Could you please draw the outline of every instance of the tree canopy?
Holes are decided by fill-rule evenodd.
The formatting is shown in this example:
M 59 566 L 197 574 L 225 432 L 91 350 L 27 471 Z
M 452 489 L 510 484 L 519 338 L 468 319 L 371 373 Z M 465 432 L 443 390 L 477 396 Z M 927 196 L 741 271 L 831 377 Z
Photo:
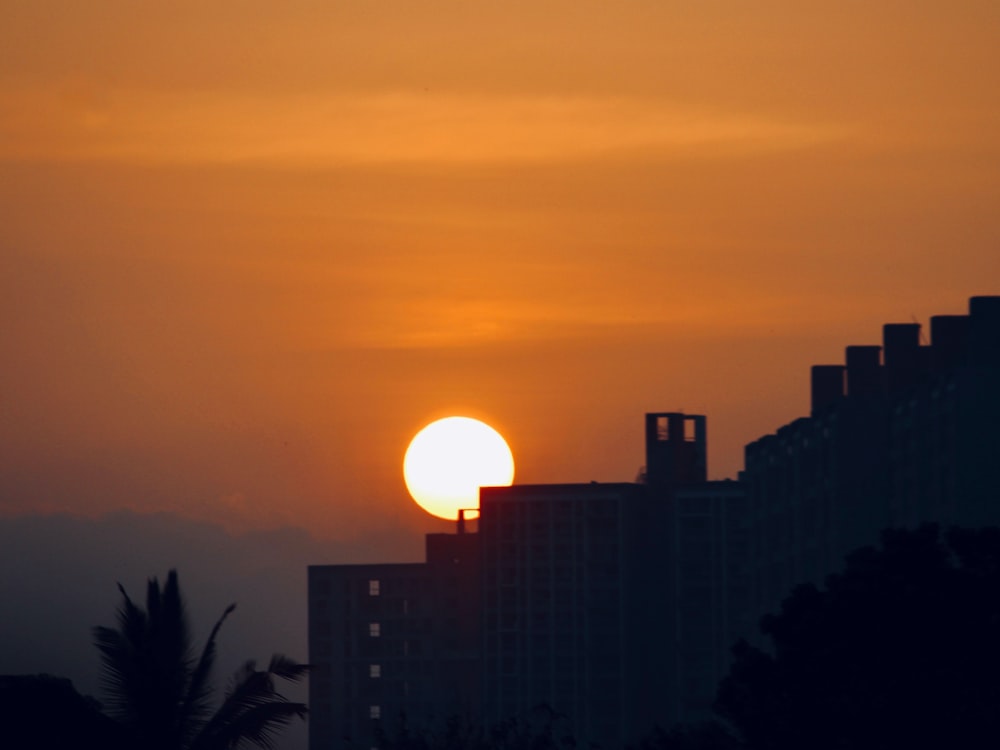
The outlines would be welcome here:
M 749 748 L 760 750 L 935 747 L 976 747 L 1000 745 L 1000 529 L 953 529 L 945 533 L 930 524 L 915 530 L 890 530 L 883 532 L 880 548 L 867 547 L 849 555 L 844 571 L 829 577 L 823 590 L 811 585 L 800 586 L 784 601 L 780 613 L 764 618 L 760 627 L 772 644 L 767 652 L 742 642 L 735 647 L 733 668 L 720 686 L 716 709 L 739 731 Z

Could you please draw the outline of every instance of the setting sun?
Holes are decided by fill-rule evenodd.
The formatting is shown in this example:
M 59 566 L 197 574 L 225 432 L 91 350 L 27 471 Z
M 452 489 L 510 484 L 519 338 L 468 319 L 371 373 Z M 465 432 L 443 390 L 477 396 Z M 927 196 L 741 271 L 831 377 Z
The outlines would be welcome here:
M 431 514 L 446 519 L 457 519 L 460 509 L 478 509 L 480 486 L 509 486 L 514 478 L 514 463 L 511 451 L 503 437 L 494 429 L 481 421 L 465 417 L 455 416 L 438 420 L 426 426 L 412 439 L 404 457 L 403 472 L 408 491 L 418 505 Z

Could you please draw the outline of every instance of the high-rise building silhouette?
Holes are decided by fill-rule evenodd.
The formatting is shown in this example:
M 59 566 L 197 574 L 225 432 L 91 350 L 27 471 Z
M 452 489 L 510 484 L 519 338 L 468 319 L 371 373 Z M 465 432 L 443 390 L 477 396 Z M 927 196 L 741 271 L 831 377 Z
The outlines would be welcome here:
M 452 717 L 478 720 L 480 684 L 480 559 L 477 534 L 427 534 L 425 563 L 310 566 L 309 579 L 310 748 L 377 748 L 383 732 L 411 731 L 417 733 L 439 729 Z
M 311 566 L 309 573 L 312 748 L 377 747 L 381 734 L 438 731 L 453 717 L 489 726 L 546 707 L 578 744 L 612 747 L 639 739 L 654 727 L 706 710 L 723 667 L 717 656 L 742 622 L 717 594 L 729 594 L 742 585 L 728 543 L 742 517 L 743 495 L 738 482 L 707 482 L 705 417 L 675 413 L 646 414 L 646 462 L 640 483 L 535 485 L 483 488 L 478 531 L 428 535 L 426 563 Z
M 973 526 L 1000 523 L 995 474 L 1000 457 L 1000 297 L 974 297 L 968 315 L 932 317 L 930 345 L 922 343 L 919 324 L 886 324 L 881 345 L 848 346 L 843 364 L 812 367 L 812 412 L 749 444 L 740 481 L 707 481 L 706 417 L 672 412 L 645 415 L 646 464 L 636 483 L 532 485 L 482 489 L 477 531 L 427 535 L 427 562 L 389 565 L 323 565 L 309 569 L 311 749 L 376 748 L 386 733 L 440 731 L 450 717 L 488 726 L 545 707 L 579 746 L 622 747 L 641 738 L 655 726 L 707 717 L 718 681 L 728 669 L 730 646 L 740 637 L 754 638 L 758 617 L 775 609 L 794 584 L 822 579 L 840 567 L 846 552 L 877 540 L 880 529 L 932 521 Z
M 643 488 L 634 484 L 596 484 L 586 485 L 526 485 L 507 488 L 484 488 L 481 495 L 480 541 L 483 566 L 483 720 L 495 724 L 510 716 L 526 716 L 536 706 L 545 705 L 570 718 L 577 740 L 605 742 L 620 740 L 621 728 L 630 723 L 632 712 L 640 708 L 632 700 L 631 687 L 649 682 L 650 677 L 642 667 L 657 662 L 659 653 L 642 648 L 644 611 L 636 598 L 642 598 L 650 610 L 664 606 L 644 583 L 641 554 L 650 550 L 641 519 L 650 512 Z M 634 657 L 638 650 L 646 651 L 647 662 Z
M 967 316 L 932 316 L 930 344 L 922 344 L 919 323 L 885 324 L 882 345 L 847 346 L 844 365 L 813 366 L 811 413 L 746 446 L 743 478 L 749 500 L 751 611 L 760 615 L 775 608 L 795 583 L 818 582 L 839 567 L 848 551 L 876 542 L 881 528 L 912 527 L 925 522 L 973 526 L 1000 523 L 1000 504 L 995 481 L 1000 451 L 1000 297 L 972 297 Z

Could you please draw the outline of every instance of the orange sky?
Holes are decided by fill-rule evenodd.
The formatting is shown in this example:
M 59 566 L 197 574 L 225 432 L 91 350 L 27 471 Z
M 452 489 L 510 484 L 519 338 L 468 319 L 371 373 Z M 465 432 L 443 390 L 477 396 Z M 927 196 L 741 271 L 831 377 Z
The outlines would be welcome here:
M 172 2 L 14 0 L 0 6 L 0 506 L 3 512 L 169 511 L 242 529 L 298 525 L 326 537 L 353 536 L 391 522 L 415 529 L 440 528 L 406 499 L 400 467 L 408 438 L 432 418 L 458 412 L 488 420 L 509 438 L 522 482 L 632 480 L 642 460 L 642 413 L 674 409 L 708 414 L 711 476 L 735 476 L 745 443 L 808 411 L 808 365 L 841 361 L 844 345 L 879 342 L 881 323 L 963 312 L 969 295 L 1000 292 L 1000 7 L 994 2 L 545 2 L 254 1 Z

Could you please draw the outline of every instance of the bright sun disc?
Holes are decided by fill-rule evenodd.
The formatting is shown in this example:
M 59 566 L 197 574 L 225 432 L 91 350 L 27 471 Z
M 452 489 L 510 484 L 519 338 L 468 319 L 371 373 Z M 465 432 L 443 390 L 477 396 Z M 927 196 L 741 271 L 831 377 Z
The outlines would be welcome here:
M 438 420 L 426 426 L 412 439 L 404 457 L 403 472 L 407 488 L 414 501 L 430 514 L 447 519 L 457 519 L 459 509 L 476 509 L 479 505 L 479 488 L 485 486 L 508 486 L 513 482 L 514 472 L 513 456 L 503 437 L 490 426 L 476 419 L 455 416 Z

